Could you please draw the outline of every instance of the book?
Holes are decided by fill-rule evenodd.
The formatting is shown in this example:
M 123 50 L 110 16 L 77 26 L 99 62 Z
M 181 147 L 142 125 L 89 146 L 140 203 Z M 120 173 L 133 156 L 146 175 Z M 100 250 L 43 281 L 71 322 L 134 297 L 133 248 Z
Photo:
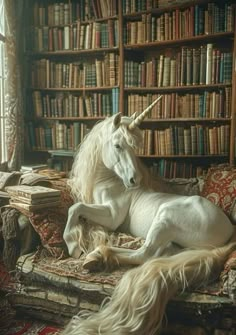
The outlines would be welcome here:
M 213 54 L 213 45 L 212 43 L 208 43 L 207 45 L 206 56 L 206 84 L 211 84 L 212 82 L 212 70 Z
M 26 204 L 31 205 L 39 205 L 48 204 L 50 205 L 51 203 L 60 202 L 60 196 L 52 196 L 48 197 L 46 196 L 43 198 L 39 198 L 33 199 L 27 198 L 23 196 L 13 195 L 15 196 L 10 196 L 10 194 L 6 192 L 5 192 L 12 201 Z
M 10 199 L 9 203 L 11 204 L 9 205 L 15 206 L 19 208 L 21 208 L 28 211 L 34 211 L 42 209 L 47 208 L 57 207 L 61 205 L 61 201 L 50 202 L 38 204 L 29 204 L 21 202 L 20 202 Z
M 20 185 L 17 185 L 13 186 L 9 186 L 4 189 L 9 193 L 10 197 L 18 196 L 31 199 L 39 199 L 47 197 L 47 198 L 51 197 L 60 196 L 60 191 L 58 190 L 42 186 L 36 186 Z
M 31 165 L 22 165 L 20 171 L 23 172 L 31 172 L 42 169 L 48 168 L 47 164 L 35 164 Z

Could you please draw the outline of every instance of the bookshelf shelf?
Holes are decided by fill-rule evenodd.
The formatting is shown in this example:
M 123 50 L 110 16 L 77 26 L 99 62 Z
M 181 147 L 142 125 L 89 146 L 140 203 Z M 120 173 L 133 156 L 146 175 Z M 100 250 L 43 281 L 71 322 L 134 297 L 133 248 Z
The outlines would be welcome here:
M 221 83 L 219 84 L 211 84 L 191 85 L 185 86 L 187 85 L 177 86 L 157 87 L 134 87 L 136 86 L 130 87 L 126 87 L 125 86 L 124 91 L 129 92 L 154 92 L 159 93 L 170 92 L 181 92 L 192 91 L 209 90 L 220 89 L 233 86 L 231 85 L 233 84 L 225 84 Z
M 56 121 L 54 120 L 61 121 L 59 120 L 64 121 L 62 120 L 67 121 L 98 121 L 104 119 L 104 117 L 98 117 L 92 116 L 94 117 L 44 117 L 43 120 L 52 120 Z M 42 118 L 37 118 L 40 120 L 42 120 Z
M 192 159 L 199 159 L 206 158 L 210 159 L 227 158 L 227 155 L 137 155 L 141 158 L 151 159 L 155 158 L 158 159 L 162 158 L 169 159 L 181 159 L 185 158 Z
M 151 111 L 149 117 L 142 124 L 144 147 L 138 154 L 149 166 L 153 164 L 155 171 L 171 178 L 176 177 L 195 176 L 200 174 L 213 163 L 235 163 L 236 113 L 236 26 L 234 1 L 228 0 L 223 2 L 218 0 L 168 1 L 169 6 L 162 0 L 157 2 L 120 0 L 111 3 L 116 4 L 113 9 L 108 1 L 103 1 L 103 11 L 94 12 L 93 6 L 84 6 L 87 1 L 83 0 L 44 1 L 38 0 L 26 0 L 29 8 L 28 22 L 26 22 L 26 52 L 29 78 L 26 87 L 29 148 L 48 153 L 58 161 L 62 159 L 69 160 L 82 139 L 96 122 L 120 111 L 122 115 L 131 115 L 135 112 L 139 113 L 159 95 L 163 94 L 163 99 Z
M 225 38 L 229 38 L 233 39 L 235 33 L 231 32 L 223 32 L 221 33 L 217 33 L 205 35 L 195 36 L 184 38 L 172 40 L 149 42 L 134 44 L 125 44 L 124 46 L 124 50 L 133 50 L 140 49 L 140 50 L 148 48 L 150 49 L 153 48 L 165 48 L 169 47 L 182 45 L 187 44 L 196 44 L 197 42 L 204 43 L 214 42 L 216 40 L 221 40 Z
M 109 52 L 118 52 L 120 48 L 116 47 L 111 47 L 113 48 L 99 48 L 93 49 L 79 50 L 81 49 L 75 50 L 68 50 L 46 51 L 38 52 L 40 51 L 31 52 L 27 52 L 27 56 L 30 57 L 50 57 L 61 56 L 65 57 L 68 56 L 68 57 L 81 55 L 100 54 L 106 53 Z
M 46 87 L 29 88 L 32 92 L 33 90 L 35 91 L 40 90 L 38 91 L 53 92 L 80 92 L 89 91 L 87 92 L 94 91 L 109 91 L 115 88 L 120 88 L 117 86 L 112 86 L 114 87 L 108 86 L 99 87 L 95 86 L 97 87 L 92 87 L 74 88 L 65 87 L 59 88 L 44 88 Z
M 227 123 L 231 122 L 231 119 L 229 118 L 166 118 L 164 119 L 146 119 L 142 122 L 147 123 L 203 123 L 207 122 L 212 123 L 216 123 L 220 122 Z

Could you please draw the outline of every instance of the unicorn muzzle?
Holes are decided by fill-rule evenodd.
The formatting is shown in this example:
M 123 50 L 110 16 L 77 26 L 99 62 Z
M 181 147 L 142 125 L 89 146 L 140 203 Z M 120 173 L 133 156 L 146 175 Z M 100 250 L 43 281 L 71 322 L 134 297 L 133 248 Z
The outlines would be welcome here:
M 133 188 L 138 188 L 140 185 L 141 178 L 137 176 L 131 176 L 131 177 L 126 180 L 128 181 L 124 181 L 124 183 L 125 187 L 131 189 L 129 188 L 135 189 Z

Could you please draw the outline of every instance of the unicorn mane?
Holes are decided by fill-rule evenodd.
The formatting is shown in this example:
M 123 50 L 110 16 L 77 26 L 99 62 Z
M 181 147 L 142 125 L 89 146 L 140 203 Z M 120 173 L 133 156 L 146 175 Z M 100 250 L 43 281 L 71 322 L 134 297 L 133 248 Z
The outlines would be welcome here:
M 115 115 L 97 123 L 85 137 L 81 143 L 75 155 L 68 182 L 71 190 L 71 193 L 75 201 L 81 201 L 85 203 L 93 203 L 93 189 L 97 175 L 97 170 L 98 164 L 102 162 L 101 151 L 102 153 L 102 145 L 104 142 L 104 135 L 108 141 L 112 131 L 113 122 Z M 121 131 L 127 142 L 134 149 L 138 147 L 142 141 L 142 137 L 140 129 L 136 128 L 131 131 L 128 129 L 128 125 L 132 122 L 132 119 L 127 117 L 122 117 L 120 126 L 117 131 Z M 147 174 L 144 170 L 140 162 L 140 167 L 144 175 Z

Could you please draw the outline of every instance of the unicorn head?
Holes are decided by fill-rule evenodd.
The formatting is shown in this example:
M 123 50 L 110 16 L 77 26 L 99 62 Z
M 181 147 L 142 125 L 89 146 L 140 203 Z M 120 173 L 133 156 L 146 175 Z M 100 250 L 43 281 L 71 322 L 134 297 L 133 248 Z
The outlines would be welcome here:
M 133 122 L 133 118 L 123 117 L 122 118 L 120 113 L 115 115 L 114 114 L 110 130 L 110 134 L 107 134 L 106 139 L 103 143 L 102 154 L 102 159 L 104 164 L 108 169 L 113 171 L 123 182 L 124 186 L 127 188 L 137 188 L 140 184 L 141 178 L 141 174 L 138 168 L 137 159 L 135 155 L 135 148 L 140 144 L 141 140 L 141 132 L 138 128 L 131 132 L 128 126 Z
M 122 180 L 126 188 L 135 188 L 140 186 L 140 182 L 142 178 L 137 162 L 137 158 L 135 154 L 135 149 L 140 143 L 142 137 L 141 132 L 138 127 L 147 115 L 152 108 L 161 98 L 160 96 L 138 116 L 134 115 L 130 117 L 121 117 L 121 114 L 116 114 L 113 119 L 110 136 L 108 134 L 106 142 L 104 141 L 102 153 L 103 161 L 105 165 L 109 170 L 113 170 L 118 177 Z

